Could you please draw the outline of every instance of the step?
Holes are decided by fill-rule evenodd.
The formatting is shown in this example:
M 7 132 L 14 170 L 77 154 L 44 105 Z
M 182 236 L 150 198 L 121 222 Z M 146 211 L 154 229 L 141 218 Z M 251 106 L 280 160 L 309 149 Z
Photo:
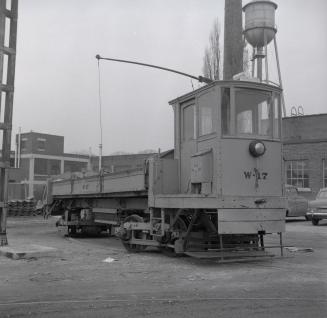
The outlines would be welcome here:
M 196 258 L 208 259 L 212 259 L 217 258 L 215 259 L 232 260 L 247 260 L 259 258 L 270 258 L 275 256 L 265 251 L 224 251 L 214 250 L 210 250 L 208 251 L 188 251 L 184 253 L 187 255 Z

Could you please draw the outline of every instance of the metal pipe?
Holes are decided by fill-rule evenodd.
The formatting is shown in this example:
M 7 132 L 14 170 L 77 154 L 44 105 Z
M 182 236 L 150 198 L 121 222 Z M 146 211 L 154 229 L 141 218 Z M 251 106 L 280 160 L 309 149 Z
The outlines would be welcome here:
M 268 85 L 269 81 L 269 74 L 268 61 L 268 57 L 267 42 L 266 29 L 264 29 L 264 37 L 265 53 L 265 64 L 266 78 L 266 82 Z
M 283 249 L 283 243 L 282 236 L 282 232 L 279 233 L 280 242 L 281 256 L 283 257 L 284 256 Z
M 258 48 L 257 51 L 257 76 L 259 79 L 261 83 L 262 81 L 262 48 Z
M 15 141 L 15 153 L 14 157 L 15 155 L 14 160 L 14 168 L 17 168 L 18 156 L 18 135 L 17 138 Z
M 252 55 L 252 78 L 254 78 L 255 70 L 255 59 L 256 61 L 255 54 L 255 48 L 253 48 Z
M 21 127 L 19 127 L 18 138 L 18 153 L 17 164 L 17 168 L 20 168 L 21 154 Z
M 102 169 L 102 144 L 99 144 L 99 173 Z

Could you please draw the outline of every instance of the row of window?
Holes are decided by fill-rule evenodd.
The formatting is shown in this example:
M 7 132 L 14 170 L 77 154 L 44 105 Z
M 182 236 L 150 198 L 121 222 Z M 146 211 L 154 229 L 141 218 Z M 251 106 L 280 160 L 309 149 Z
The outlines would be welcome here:
M 231 104 L 231 88 L 221 88 L 221 113 L 222 131 L 223 135 L 254 135 L 258 135 L 268 137 L 279 138 L 279 95 L 270 92 L 251 89 L 235 89 L 234 94 L 235 98 L 234 105 Z M 199 136 L 207 135 L 216 132 L 215 122 L 216 110 L 216 106 L 209 97 L 204 96 L 199 98 L 198 105 L 198 113 L 194 104 L 186 105 L 183 109 L 183 140 L 187 140 L 196 139 L 196 129 L 198 121 L 198 132 Z
M 309 171 L 308 160 L 295 160 L 291 161 L 286 161 L 285 163 L 286 181 L 287 184 L 293 185 L 300 188 L 309 188 L 309 175 L 310 177 Z M 323 187 L 327 187 L 327 159 L 323 159 L 322 179 L 323 183 L 322 185 Z
M 61 173 L 61 160 L 51 159 L 36 158 L 34 162 L 34 171 L 35 175 L 57 175 Z M 87 163 L 85 162 L 81 162 L 64 160 L 64 172 L 79 172 L 86 168 L 87 167 Z

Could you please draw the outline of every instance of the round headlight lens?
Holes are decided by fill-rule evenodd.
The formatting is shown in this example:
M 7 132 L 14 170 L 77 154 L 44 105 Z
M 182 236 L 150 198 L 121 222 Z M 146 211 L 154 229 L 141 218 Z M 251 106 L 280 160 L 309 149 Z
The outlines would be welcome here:
M 263 142 L 262 141 L 254 140 L 256 141 L 252 141 L 249 146 L 249 150 L 252 156 L 257 157 L 261 156 L 265 153 L 266 149 L 266 148 Z

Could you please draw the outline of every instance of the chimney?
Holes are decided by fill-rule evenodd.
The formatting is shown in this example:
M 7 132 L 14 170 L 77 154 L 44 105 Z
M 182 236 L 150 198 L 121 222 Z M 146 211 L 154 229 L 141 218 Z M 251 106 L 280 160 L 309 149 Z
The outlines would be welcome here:
M 225 0 L 225 12 L 224 35 L 224 57 L 223 80 L 232 80 L 233 75 L 237 74 L 243 71 L 243 49 L 242 26 L 242 0 Z

